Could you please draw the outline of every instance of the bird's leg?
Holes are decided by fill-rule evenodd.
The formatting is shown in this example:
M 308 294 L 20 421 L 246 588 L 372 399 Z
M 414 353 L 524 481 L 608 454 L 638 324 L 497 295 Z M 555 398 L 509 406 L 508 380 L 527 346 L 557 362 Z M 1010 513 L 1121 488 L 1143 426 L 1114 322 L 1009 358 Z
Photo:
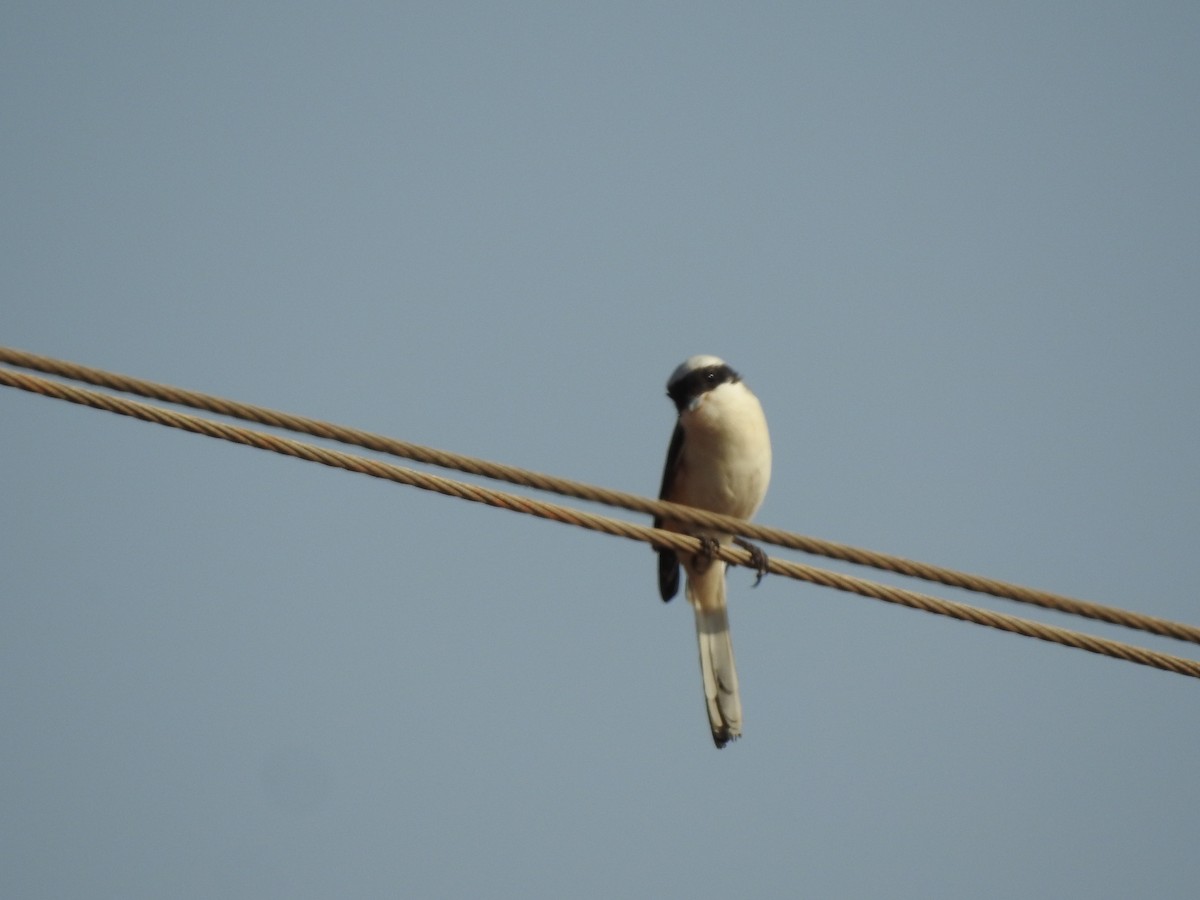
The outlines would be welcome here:
M 738 546 L 748 551 L 750 555 L 750 563 L 755 568 L 757 575 L 754 587 L 757 587 L 768 571 L 768 558 L 764 551 L 756 545 L 740 537 L 735 536 L 732 541 Z
M 718 540 L 710 535 L 700 534 L 693 535 L 700 543 L 699 551 L 693 556 L 693 562 L 699 571 L 706 571 L 708 567 L 717 556 L 720 545 Z

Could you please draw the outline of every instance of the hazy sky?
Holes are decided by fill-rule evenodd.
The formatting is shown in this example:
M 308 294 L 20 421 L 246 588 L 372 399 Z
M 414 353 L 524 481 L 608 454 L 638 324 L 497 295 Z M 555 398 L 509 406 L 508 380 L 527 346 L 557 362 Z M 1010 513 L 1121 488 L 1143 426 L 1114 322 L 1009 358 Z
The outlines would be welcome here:
M 714 352 L 731 362 L 764 401 L 775 447 L 775 477 L 760 522 L 1198 623 L 1194 573 L 1200 529 L 1200 104 L 1200 6 L 1194 3 L 845 4 L 12 3 L 0 15 L 0 343 L 632 491 L 654 493 L 674 418 L 664 380 L 686 355 Z M 1200 683 L 1181 677 L 788 581 L 730 572 L 731 615 L 745 710 L 745 738 L 719 753 L 708 738 L 690 611 L 657 599 L 653 553 L 643 547 L 8 390 L 0 390 L 0 896 L 17 898 L 642 897 L 1194 897 L 1200 889 Z M 1200 649 L 1043 613 L 1040 618 L 1187 656 Z

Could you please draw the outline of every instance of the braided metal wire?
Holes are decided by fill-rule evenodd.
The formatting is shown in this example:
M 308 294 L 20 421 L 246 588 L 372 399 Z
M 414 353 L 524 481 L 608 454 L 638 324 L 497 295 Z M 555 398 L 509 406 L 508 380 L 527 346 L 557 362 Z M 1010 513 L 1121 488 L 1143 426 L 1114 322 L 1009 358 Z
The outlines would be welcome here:
M 696 538 L 607 517 L 422 472 L 278 436 L 154 406 L 1 368 L 0 384 L 105 411 L 375 477 L 505 509 L 539 517 L 690 554 L 701 552 L 701 542 Z M 1200 662 L 1066 629 L 939 598 L 785 560 L 771 558 L 767 567 L 772 573 L 892 603 L 1199 679 Z M 742 548 L 720 547 L 716 552 L 721 559 L 736 565 L 751 565 L 751 554 Z
M 7 347 L 0 347 L 0 362 L 132 394 L 309 435 L 525 487 L 671 519 L 697 528 L 714 528 L 765 543 L 1015 601 L 1164 636 L 1200 644 L 1200 627 L 1115 607 L 805 535 L 700 510 L 408 442 L 361 430 L 141 379 Z

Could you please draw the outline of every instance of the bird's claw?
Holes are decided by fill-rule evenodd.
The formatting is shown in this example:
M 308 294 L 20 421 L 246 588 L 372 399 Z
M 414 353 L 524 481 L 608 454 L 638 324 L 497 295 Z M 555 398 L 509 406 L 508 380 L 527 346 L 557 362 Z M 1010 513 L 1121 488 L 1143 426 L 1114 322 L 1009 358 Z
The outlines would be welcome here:
M 768 572 L 769 568 L 768 557 L 760 547 L 740 537 L 735 536 L 732 541 L 750 554 L 750 564 L 756 570 L 757 576 L 753 586 L 757 587 Z

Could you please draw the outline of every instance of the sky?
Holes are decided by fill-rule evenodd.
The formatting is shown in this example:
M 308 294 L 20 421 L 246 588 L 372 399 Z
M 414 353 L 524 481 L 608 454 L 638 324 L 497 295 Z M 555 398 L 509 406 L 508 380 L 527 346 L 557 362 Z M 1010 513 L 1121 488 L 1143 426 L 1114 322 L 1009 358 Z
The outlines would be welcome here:
M 774 478 L 759 522 L 1198 624 L 1193 572 L 1200 526 L 1200 252 L 1200 8 L 1193 3 L 309 3 L 13 2 L 0 13 L 0 343 L 628 491 L 654 495 L 674 418 L 664 381 L 692 353 L 726 358 L 764 402 L 774 445 Z M 6 389 L 0 391 L 0 896 L 28 898 L 625 897 L 1190 897 L 1200 887 L 1200 685 L 1191 679 L 791 581 L 731 569 L 728 590 L 745 716 L 743 739 L 718 752 L 708 736 L 690 610 L 659 601 L 649 548 Z M 867 572 L 856 573 L 1194 658 L 1188 645 Z

